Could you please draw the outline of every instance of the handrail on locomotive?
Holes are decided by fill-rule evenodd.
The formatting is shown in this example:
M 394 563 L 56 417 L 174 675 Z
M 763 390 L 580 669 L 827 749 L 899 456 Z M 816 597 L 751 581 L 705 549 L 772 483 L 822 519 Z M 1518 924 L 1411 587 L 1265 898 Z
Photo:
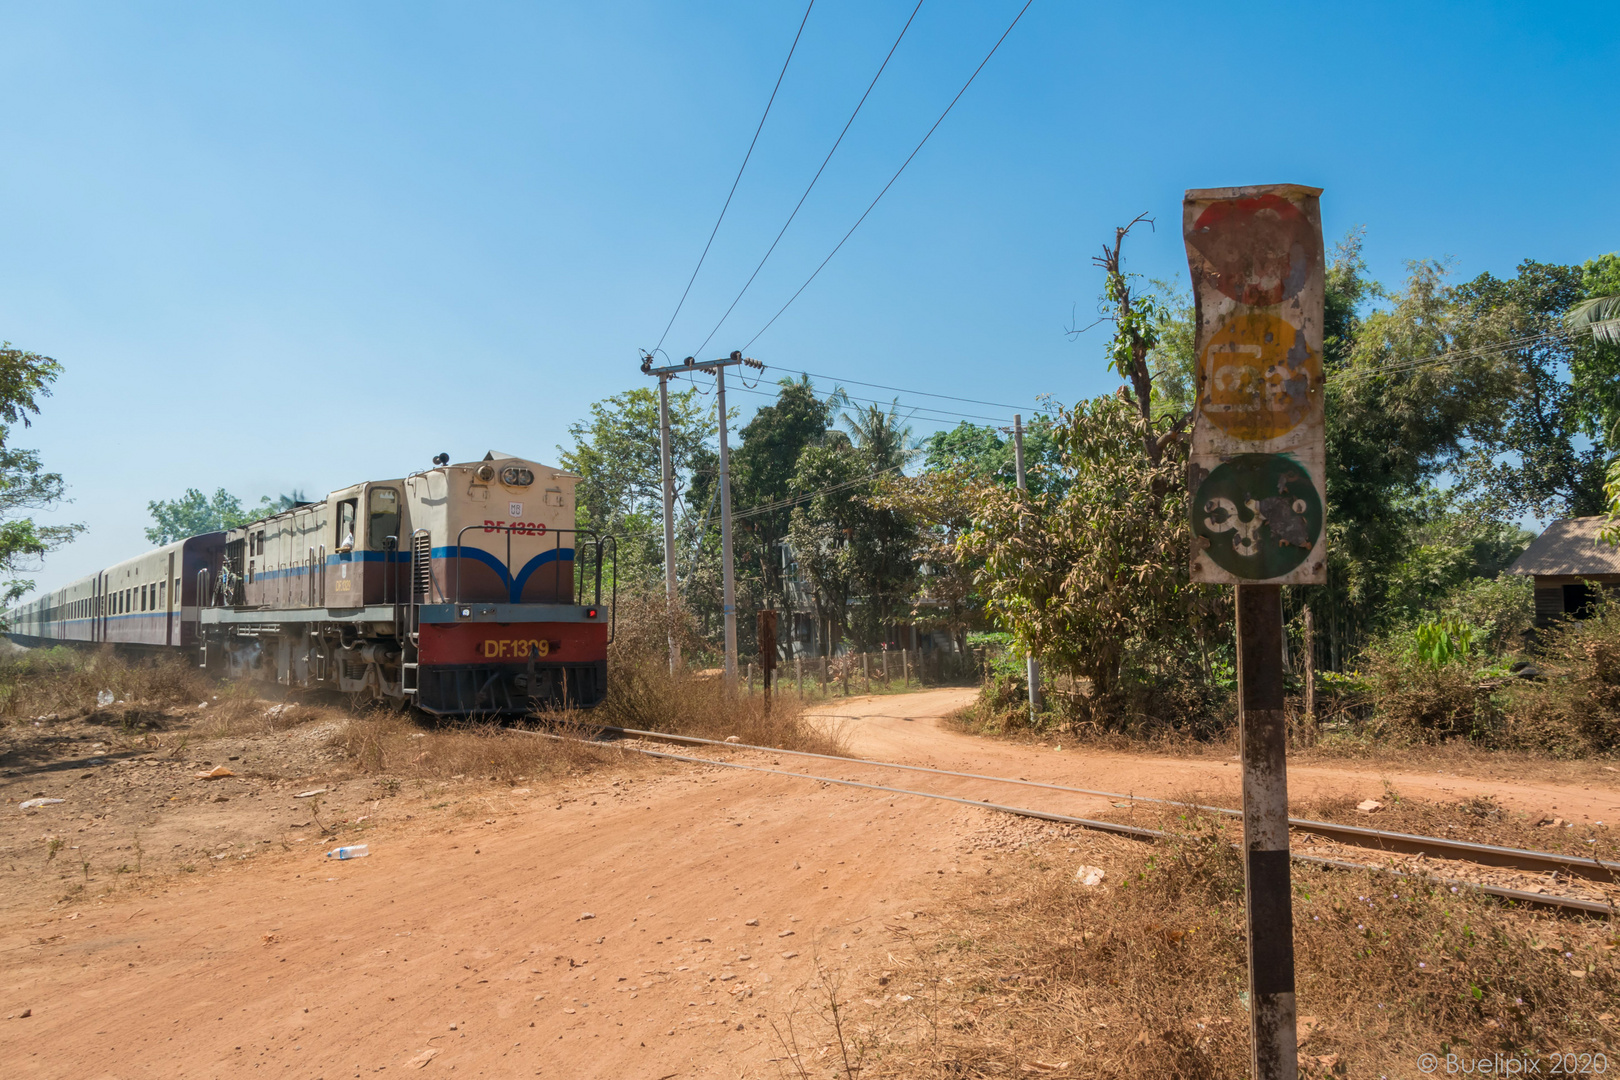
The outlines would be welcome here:
M 604 551 L 611 557 L 613 569 L 610 575 L 610 616 L 608 642 L 612 644 L 616 630 L 617 556 L 617 537 L 611 534 L 599 535 L 593 530 L 567 529 L 551 529 L 514 523 L 510 524 L 468 524 L 457 533 L 455 550 L 459 553 L 466 533 L 473 530 L 505 532 L 507 550 L 505 564 L 506 575 L 510 578 L 512 571 L 511 539 L 514 532 L 532 536 L 550 534 L 555 537 L 552 560 L 554 580 L 553 596 L 559 591 L 562 557 L 562 535 L 566 533 L 577 537 L 590 537 L 594 578 L 593 599 L 588 606 L 600 608 L 602 601 L 602 583 Z M 571 572 L 575 605 L 586 606 L 584 576 Z M 461 558 L 457 557 L 455 569 L 453 604 L 461 604 Z M 569 561 L 578 567 L 578 555 L 582 545 L 576 540 Z

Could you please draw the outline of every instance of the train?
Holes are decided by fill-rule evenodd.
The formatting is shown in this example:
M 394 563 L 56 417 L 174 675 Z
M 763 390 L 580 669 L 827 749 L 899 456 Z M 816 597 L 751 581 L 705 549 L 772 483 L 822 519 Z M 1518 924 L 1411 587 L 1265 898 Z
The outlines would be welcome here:
M 607 694 L 607 655 L 616 617 L 616 540 L 575 528 L 575 474 L 492 450 L 481 460 L 451 465 L 448 454 L 436 455 L 430 468 L 399 478 L 358 483 L 241 526 L 177 540 L 85 577 L 4 613 L 6 636 L 19 645 L 104 644 L 124 651 L 193 656 L 199 667 L 223 677 L 274 682 L 289 688 L 326 689 L 445 717 L 495 717 L 596 706 Z

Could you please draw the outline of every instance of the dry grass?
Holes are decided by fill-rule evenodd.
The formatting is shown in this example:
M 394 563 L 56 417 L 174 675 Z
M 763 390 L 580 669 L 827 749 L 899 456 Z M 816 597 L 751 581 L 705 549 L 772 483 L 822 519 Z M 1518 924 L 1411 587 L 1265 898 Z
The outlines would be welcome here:
M 193 664 L 177 656 L 149 661 L 124 658 L 109 648 L 93 651 L 67 647 L 25 651 L 0 662 L 0 717 L 7 719 L 52 715 L 64 716 L 90 713 L 98 708 L 98 695 L 111 695 L 112 701 L 156 707 L 194 706 L 220 691 L 217 685 Z
M 706 647 L 684 611 L 677 610 L 671 618 L 662 594 L 635 593 L 620 598 L 615 641 L 609 652 L 609 690 L 605 701 L 584 718 L 590 722 L 641 730 L 723 739 L 734 736 L 744 743 L 837 753 L 837 734 L 806 722 L 804 700 L 794 693 L 777 693 L 767 710 L 764 695 L 728 691 L 721 678 L 696 675 L 690 670 L 670 673 L 667 658 L 668 641 L 673 635 L 689 662 L 701 656 Z
M 1209 822 L 1179 813 L 1164 822 L 1192 835 L 1148 845 L 1080 835 L 1020 851 L 945 906 L 940 929 L 897 962 L 902 965 L 866 992 L 880 997 L 902 987 L 909 1000 L 875 1009 L 866 1031 L 884 1050 L 862 1076 L 979 1077 L 1044 1072 L 1102 1077 L 1219 1078 L 1249 1075 L 1242 863 Z M 1303 1075 L 1413 1075 L 1420 1052 L 1610 1051 L 1616 1036 L 1614 930 L 1607 922 L 1535 915 L 1464 893 L 1376 875 L 1294 869 L 1294 908 Z M 1073 871 L 1083 862 L 1107 868 L 1100 888 L 1076 884 Z
M 514 783 L 577 774 L 611 763 L 625 768 L 627 757 L 608 746 L 590 744 L 589 733 L 567 719 L 551 725 L 548 730 L 558 738 L 519 733 L 487 722 L 423 727 L 406 715 L 380 710 L 352 718 L 333 732 L 332 743 L 344 751 L 350 766 L 358 772 L 397 779 L 467 779 Z

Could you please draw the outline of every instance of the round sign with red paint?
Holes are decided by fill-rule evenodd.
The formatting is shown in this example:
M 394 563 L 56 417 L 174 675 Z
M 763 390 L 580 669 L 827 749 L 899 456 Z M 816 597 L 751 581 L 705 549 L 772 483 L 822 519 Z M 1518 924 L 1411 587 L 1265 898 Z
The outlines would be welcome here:
M 1221 200 L 1206 207 L 1187 234 L 1187 243 L 1203 257 L 1209 282 L 1226 296 L 1248 306 L 1273 306 L 1300 292 L 1308 278 L 1315 253 L 1320 248 L 1319 231 L 1296 204 L 1271 192 L 1251 198 Z
M 1267 311 L 1236 311 L 1210 335 L 1200 358 L 1200 411 L 1207 420 L 1234 437 L 1253 442 L 1285 436 L 1311 414 L 1322 379 L 1321 358 L 1308 346 L 1304 334 L 1286 321 Z
M 1218 566 L 1241 579 L 1261 581 L 1284 576 L 1298 567 L 1321 539 L 1324 519 L 1322 504 L 1310 476 L 1296 459 L 1282 454 L 1243 454 L 1234 457 L 1212 470 L 1198 487 L 1191 502 L 1191 522 L 1197 546 Z

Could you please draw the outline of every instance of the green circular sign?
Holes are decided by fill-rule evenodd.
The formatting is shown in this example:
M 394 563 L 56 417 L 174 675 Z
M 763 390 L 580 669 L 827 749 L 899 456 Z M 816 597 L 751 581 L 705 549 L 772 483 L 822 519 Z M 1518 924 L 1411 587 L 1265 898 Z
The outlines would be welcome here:
M 1191 504 L 1191 525 L 1198 545 L 1219 566 L 1240 579 L 1266 580 L 1286 575 L 1300 565 L 1321 538 L 1324 514 L 1315 485 L 1303 466 L 1291 456 L 1280 454 L 1240 454 L 1213 469 L 1196 489 Z

